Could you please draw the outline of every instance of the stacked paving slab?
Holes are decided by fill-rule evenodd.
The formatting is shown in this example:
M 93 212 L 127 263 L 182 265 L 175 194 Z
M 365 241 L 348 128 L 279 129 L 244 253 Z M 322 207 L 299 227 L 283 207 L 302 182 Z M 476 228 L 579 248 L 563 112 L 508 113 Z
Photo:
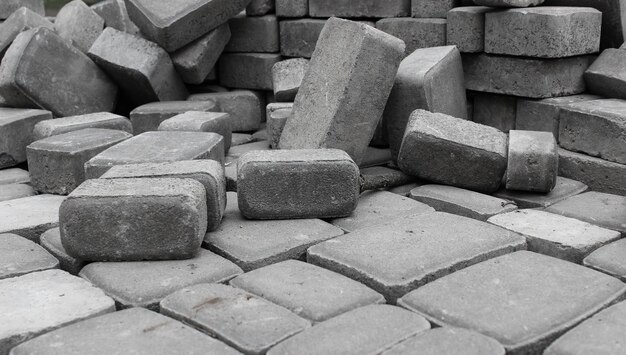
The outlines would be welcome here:
M 43 0 L 3 0 L 0 4 L 0 244 L 0 355 L 133 353 L 286 354 L 620 354 L 626 350 L 626 51 L 623 0 L 230 0 L 102 0 L 90 6 L 80 0 L 69 1 L 54 17 L 45 17 Z

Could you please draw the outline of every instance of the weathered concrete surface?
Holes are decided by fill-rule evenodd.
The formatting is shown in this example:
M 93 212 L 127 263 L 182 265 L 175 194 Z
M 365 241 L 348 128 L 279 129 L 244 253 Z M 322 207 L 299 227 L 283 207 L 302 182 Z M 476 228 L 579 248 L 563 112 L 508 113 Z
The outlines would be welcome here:
M 59 267 L 63 270 L 73 275 L 77 275 L 86 263 L 83 261 L 70 256 L 67 253 L 61 242 L 60 232 L 60 228 L 53 228 L 41 234 L 40 241 L 41 246 L 57 259 L 59 263 Z
M 37 195 L 37 192 L 30 185 L 22 184 L 5 184 L 0 186 L 0 202 L 29 197 Z
M 625 282 L 626 282 L 626 262 L 623 257 L 626 250 L 626 239 L 623 239 L 606 245 L 598 249 L 593 252 L 583 260 L 583 265 L 605 273 L 615 277 Z
M 45 11 L 44 4 L 44 0 L 5 0 L 0 5 L 0 19 L 6 19 L 10 17 L 10 15 L 22 7 L 25 7 L 38 14 L 44 16 Z
M 132 123 L 134 133 L 139 134 L 150 131 L 157 131 L 160 124 L 164 121 L 177 115 L 190 111 L 214 112 L 218 111 L 218 105 L 213 101 L 208 100 L 204 101 L 176 101 L 154 102 L 143 105 L 136 108 L 130 113 L 130 119 Z
M 275 100 L 279 102 L 293 102 L 305 76 L 307 70 L 309 66 L 309 60 L 302 58 L 295 58 L 282 61 L 275 64 L 272 69 L 273 89 Z
M 581 182 L 558 176 L 556 180 L 555 188 L 550 193 L 538 193 L 519 191 L 506 190 L 505 188 L 502 188 L 493 195 L 502 199 L 510 200 L 516 203 L 520 209 L 533 208 L 544 208 L 573 196 L 580 194 L 588 190 L 588 186 Z
M 100 1 L 91 6 L 91 9 L 104 19 L 106 26 L 135 35 L 140 35 L 140 32 L 136 25 L 131 21 L 127 11 L 126 5 L 124 0 L 103 0 L 105 1 Z
M 40 122 L 45 120 L 52 119 L 52 114 L 48 111 L 40 110 L 5 108 L 3 106 L 0 110 L 0 169 L 3 168 L 14 166 L 20 163 L 26 162 L 26 147 L 33 142 L 36 138 L 33 133 L 33 128 Z
M 0 57 L 2 57 L 8 48 L 17 36 L 20 33 L 27 30 L 38 27 L 46 27 L 54 31 L 54 24 L 53 24 L 41 15 L 34 12 L 26 7 L 21 7 L 10 15 L 4 22 L 0 24 Z
M 559 149 L 559 175 L 565 177 L 580 181 L 588 185 L 590 189 L 596 191 L 626 196 L 626 164 L 621 164 L 612 162 L 582 154 L 573 152 L 563 149 Z
M 36 124 L 32 131 L 34 141 L 65 133 L 76 131 L 89 128 L 98 128 L 124 131 L 133 134 L 133 128 L 131 122 L 125 117 L 106 112 L 95 113 L 77 116 L 64 117 L 52 119 L 47 119 Z
M 234 90 L 234 91 L 210 93 L 196 94 L 189 97 L 189 101 L 205 101 L 210 100 L 216 103 L 220 112 L 224 112 L 229 113 L 233 132 L 245 132 L 254 131 L 260 128 L 261 122 L 264 121 L 264 108 L 263 100 L 257 92 L 246 90 Z
M 211 132 L 219 134 L 223 136 L 226 154 L 230 148 L 232 140 L 232 125 L 229 113 L 217 112 L 189 111 L 165 120 L 158 127 L 158 131 L 179 131 L 202 132 Z
M 415 350 L 419 348 L 420 354 L 427 355 L 437 355 L 441 354 L 452 355 L 505 355 L 505 348 L 495 340 L 476 332 L 460 328 L 445 327 L 425 331 L 400 343 L 388 350 L 382 353 L 382 355 L 409 355 L 414 354 Z
M 22 184 L 29 183 L 30 179 L 29 172 L 23 169 L 19 168 L 10 168 L 8 169 L 4 169 L 0 170 L 0 185 L 15 184 Z
M 275 0 L 275 9 L 277 17 L 296 18 L 307 17 L 308 13 L 308 0 Z
M 591 191 L 566 199 L 547 208 L 548 212 L 554 213 L 569 217 L 579 219 L 595 225 L 621 232 L 622 234 L 626 234 L 626 219 L 623 218 L 626 214 L 626 197 L 617 195 Z
M 321 32 L 326 22 L 324 19 L 314 19 L 305 18 L 301 19 L 293 19 L 280 21 L 279 26 L 280 36 L 281 54 L 290 57 L 298 57 L 311 58 L 314 51 Z M 293 2 L 293 0 L 287 0 L 285 1 Z
M 229 53 L 223 55 L 218 63 L 219 81 L 221 85 L 232 88 L 259 90 L 272 90 L 272 68 L 275 63 L 279 62 L 282 58 L 280 54 L 266 53 Z
M 59 268 L 59 261 L 44 249 L 32 241 L 14 234 L 0 234 L 0 279 L 12 278 L 33 272 Z
M 54 27 L 59 36 L 69 41 L 82 52 L 87 53 L 93 44 L 102 32 L 105 26 L 105 20 L 81 0 L 73 0 L 62 7 L 56 16 L 54 22 Z
M 363 190 L 389 189 L 395 187 L 408 184 L 417 181 L 417 179 L 402 172 L 395 167 L 393 168 L 385 166 L 371 166 L 373 167 L 362 168 L 360 172 L 363 179 Z
M 495 7 L 502 7 L 506 8 L 513 7 L 523 7 L 521 8 L 540 5 L 546 0 L 474 0 L 475 5 L 481 5 Z
M 551 133 L 547 132 L 523 131 L 513 130 L 509 133 L 508 156 L 507 170 L 505 178 L 505 187 L 510 190 L 517 190 L 524 191 L 549 193 L 555 186 L 558 173 L 558 148 L 555 137 Z
M 372 17 L 376 18 L 397 17 L 406 17 L 411 15 L 411 8 L 410 0 L 392 0 L 383 2 L 374 0 L 368 0 L 356 2 L 349 0 L 309 0 L 309 13 L 310 17 L 319 17 L 326 18 L 334 16 L 346 18 L 365 18 Z
M 38 195 L 19 199 L 0 202 L 0 233 L 11 233 L 19 235 L 33 241 L 37 242 L 41 234 L 47 230 L 58 226 L 59 220 L 59 208 L 65 197 L 52 195 Z
M 280 48 L 279 39 L 279 27 L 277 19 L 275 15 L 270 15 L 250 17 L 245 14 L 241 13 L 228 21 L 232 35 L 228 43 L 225 48 L 225 52 L 254 53 L 272 53 L 279 52 Z
M 461 5 L 461 0 L 412 0 L 411 3 L 411 16 L 415 18 L 446 18 L 447 13 L 453 8 Z
M 456 45 L 459 51 L 464 53 L 469 52 L 483 52 L 485 39 L 485 13 L 492 10 L 492 8 L 483 6 L 466 6 L 452 9 L 447 13 L 447 30 L 446 39 L 448 45 Z
M 376 28 L 380 30 L 396 37 L 404 41 L 406 45 L 405 55 L 408 55 L 421 48 L 446 46 L 446 20 L 442 18 L 389 18 L 387 19 L 382 19 L 376 22 Z

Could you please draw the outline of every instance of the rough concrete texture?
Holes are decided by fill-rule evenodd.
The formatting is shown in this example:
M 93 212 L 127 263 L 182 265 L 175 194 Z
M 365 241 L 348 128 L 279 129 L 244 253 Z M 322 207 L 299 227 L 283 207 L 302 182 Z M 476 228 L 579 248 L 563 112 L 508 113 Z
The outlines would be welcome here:
M 237 166 L 238 174 L 237 183 L 239 208 L 244 216 L 251 219 L 333 218 L 349 216 L 356 208 L 360 191 L 358 167 L 350 157 L 343 151 L 331 149 L 305 150 L 252 151 L 240 157 Z M 290 186 L 289 190 L 284 188 Z
M 247 6 L 245 11 L 248 16 L 262 16 L 274 11 L 275 9 L 275 0 L 252 0 Z
M 5 108 L 3 106 L 0 110 L 0 168 L 5 168 L 17 165 L 26 161 L 26 147 L 36 140 L 33 133 L 33 128 L 40 122 L 45 120 L 52 119 L 52 114 L 48 111 L 40 110 Z
M 505 355 L 505 348 L 495 340 L 476 332 L 460 328 L 446 327 L 444 328 L 437 328 L 423 332 L 400 343 L 388 350 L 382 353 L 382 355 L 409 355 L 414 354 L 415 350 L 419 349 L 421 355 L 437 355 L 441 354 L 452 355 Z
M 53 228 L 40 235 L 40 242 L 41 246 L 58 260 L 59 264 L 59 268 L 73 275 L 77 275 L 86 263 L 86 262 L 75 258 L 68 255 L 62 244 L 60 234 L 60 228 Z
M 606 49 L 601 54 L 593 63 L 584 74 L 585 80 L 588 86 L 589 92 L 600 95 L 622 99 L 626 99 L 626 75 L 623 74 L 626 69 L 626 51 L 622 49 Z
M 202 284 L 183 289 L 165 298 L 160 304 L 160 310 L 163 314 L 191 325 L 200 330 L 215 337 L 242 352 L 249 355 L 263 354 L 273 346 L 290 337 L 310 327 L 310 322 L 281 307 L 249 293 L 229 286 L 216 284 Z
M 400 218 L 389 218 L 388 222 L 368 228 L 364 228 L 320 244 L 309 249 L 307 255 L 308 261 L 361 282 L 384 295 L 388 302 L 394 304 L 398 298 L 432 281 L 466 267 L 503 254 L 525 249 L 526 243 L 523 237 L 507 230 L 467 218 L 439 212 L 410 214 Z
M 113 354 L 120 351 L 134 354 L 181 353 L 197 355 L 202 354 L 215 354 L 234 355 L 239 353 L 221 342 L 204 335 L 192 328 L 170 318 L 142 308 L 133 308 L 89 319 L 51 332 L 22 344 L 14 349 L 10 354 L 17 355 L 48 353 L 54 353 L 70 355 L 86 354 L 103 355 Z
M 293 19 L 280 21 L 279 26 L 280 36 L 281 54 L 290 57 L 298 57 L 311 58 L 314 51 L 321 32 L 327 20 L 319 19 L 314 19 L 304 18 L 302 19 Z M 291 2 L 293 0 L 282 0 Z
M 250 0 L 176 0 L 172 1 L 128 0 L 126 4 L 131 20 L 140 28 L 143 35 L 148 39 L 157 43 L 168 52 L 173 52 L 188 44 L 221 25 L 245 9 Z
M 42 334 L 78 321 L 115 311 L 114 302 L 99 289 L 81 279 L 59 270 L 48 270 L 8 279 L 0 280 L 0 354 L 8 354 L 10 349 L 19 344 Z
M 309 0 L 309 13 L 310 17 L 317 17 L 326 18 L 334 16 L 346 18 L 376 18 L 399 17 L 406 17 L 411 15 L 411 8 L 410 0 L 389 0 L 384 2 L 373 0 L 366 0 L 355 3 L 351 0 Z
M 563 149 L 559 149 L 559 175 L 568 178 L 580 181 L 588 185 L 590 189 L 596 191 L 626 196 L 626 164 L 621 164 L 612 162 L 582 154 L 573 152 Z
M 258 269 L 239 276 L 230 281 L 230 285 L 244 290 L 290 310 L 296 314 L 315 323 L 322 322 L 354 309 L 372 304 L 384 303 L 384 297 L 371 289 L 344 276 L 314 265 L 294 260 L 288 260 Z
M 192 259 L 184 260 L 150 261 L 128 262 L 98 262 L 89 264 L 82 269 L 80 276 L 86 279 L 112 297 L 119 308 L 142 307 L 158 311 L 160 301 L 172 293 L 189 286 L 205 283 L 223 283 L 242 273 L 241 269 L 227 260 L 201 248 L 199 255 Z
M 392 90 L 386 105 L 383 118 L 388 134 L 388 139 L 393 159 L 397 159 L 409 119 L 413 111 L 421 109 L 433 112 L 438 112 L 461 118 L 467 118 L 466 100 L 463 71 L 460 54 L 454 46 L 418 49 L 402 61 L 399 67 Z
M 422 110 L 415 110 L 411 115 L 400 151 L 398 159 L 398 165 L 405 173 L 435 182 L 488 193 L 495 192 L 499 187 L 507 165 L 507 138 L 506 134 L 494 128 L 446 115 Z
M 139 35 L 140 32 L 136 25 L 131 21 L 127 11 L 126 5 L 124 0 L 105 0 L 96 3 L 90 7 L 91 9 L 104 19 L 106 26 L 135 35 Z
M 23 169 L 19 168 L 10 168 L 8 169 L 4 169 L 0 170 L 0 185 L 17 184 L 22 184 L 29 183 L 30 179 L 29 172 Z
M 455 7 L 460 6 L 460 0 L 411 0 L 411 16 L 415 18 L 445 18 L 448 12 Z
M 192 179 L 152 178 L 127 179 L 98 179 L 88 180 L 71 193 L 61 206 L 59 212 L 59 219 L 62 243 L 68 254 L 76 258 L 88 261 L 126 261 L 188 259 L 193 258 L 198 252 L 207 227 L 207 213 L 206 190 L 200 182 Z
M 54 31 L 54 24 L 53 24 L 41 15 L 34 12 L 26 7 L 21 7 L 21 8 L 12 13 L 4 22 L 0 24 L 0 57 L 2 57 L 8 48 L 17 36 L 20 33 L 27 30 L 38 27 L 46 27 Z
M 523 8 L 533 6 L 541 5 L 545 0 L 473 0 L 476 5 L 490 6 L 493 7 L 501 7 L 505 8 L 514 7 L 518 7 Z
M 320 36 L 316 50 L 294 103 L 293 117 L 288 121 L 283 131 L 280 142 L 280 149 L 338 148 L 345 151 L 359 164 L 363 160 L 366 148 L 373 136 L 377 124 L 383 113 L 385 104 L 393 85 L 393 79 L 404 53 L 405 46 L 402 41 L 370 26 L 332 17 L 326 24 Z
M 59 36 L 69 41 L 82 52 L 87 53 L 93 44 L 102 32 L 105 26 L 105 20 L 81 0 L 74 0 L 64 5 L 57 14 L 54 21 L 54 27 Z
M 268 136 L 269 136 L 270 146 L 273 149 L 278 149 L 281 135 L 285 125 L 288 119 L 292 116 L 293 108 L 293 104 L 289 104 L 289 107 L 278 108 L 270 110 L 270 105 L 267 106 L 268 110 L 266 114 L 266 120 Z
M 230 148 L 232 140 L 232 125 L 229 113 L 216 112 L 188 111 L 167 119 L 159 124 L 158 131 L 180 131 L 203 132 L 211 132 L 219 134 L 223 136 L 226 154 Z
M 11 14 L 12 14 L 20 8 L 25 7 L 38 14 L 42 16 L 45 16 L 44 0 L 5 0 L 0 5 L 0 19 L 4 20 L 5 19 L 9 18 Z
M 232 35 L 228 43 L 225 48 L 225 52 L 270 53 L 279 52 L 280 48 L 279 39 L 279 27 L 277 19 L 275 15 L 270 15 L 250 17 L 243 13 L 231 18 L 228 22 Z
M 300 353 L 309 355 L 334 353 L 349 354 L 377 354 L 390 347 L 404 340 L 428 330 L 430 326 L 424 318 L 416 314 L 397 307 L 386 305 L 371 305 L 348 312 L 304 331 L 288 339 L 270 350 L 267 354 L 272 355 Z
M 40 192 L 45 193 L 65 195 L 69 194 L 85 180 L 84 164 L 99 153 L 133 136 L 129 133 L 123 131 L 94 128 L 89 128 L 82 130 L 56 135 L 34 142 L 27 147 L 28 166 L 31 178 L 31 184 Z
M 128 98 L 136 105 L 140 105 L 155 101 L 168 101 L 183 100 L 187 98 L 188 93 L 168 54 L 156 44 L 139 37 L 108 27 L 100 35 L 89 50 L 88 55 L 93 60 L 116 82 Z
M 14 107 L 37 108 L 43 107 L 60 117 L 114 110 L 118 89 L 102 70 L 83 53 L 48 28 L 39 27 L 20 33 L 7 51 L 0 67 L 0 95 L 4 98 L 6 103 Z
M 554 189 L 548 193 L 538 193 L 519 191 L 507 190 L 504 187 L 492 195 L 499 198 L 515 202 L 520 209 L 533 208 L 544 208 L 571 197 L 582 193 L 588 191 L 588 186 L 581 182 L 558 176 L 556 180 L 556 184 Z
M 87 179 L 98 178 L 113 166 L 118 165 L 146 163 L 158 163 L 188 160 L 211 159 L 222 163 L 224 159 L 224 151 L 223 138 L 215 133 L 199 132 L 158 131 L 160 132 L 147 132 L 129 139 L 104 151 L 85 163 L 85 175 Z
M 472 121 L 495 128 L 507 133 L 515 128 L 516 124 L 516 120 L 517 98 L 513 96 L 494 94 L 479 92 L 469 92 L 473 105 Z
M 405 54 L 408 55 L 421 48 L 444 46 L 446 45 L 446 20 L 438 18 L 391 18 L 387 19 L 382 19 L 376 22 L 376 28 L 380 30 L 396 37 L 404 41 L 406 45 L 406 49 Z
M 361 169 L 361 175 L 363 179 L 363 190 L 389 189 L 395 187 L 408 184 L 416 181 L 417 179 L 404 173 L 396 168 L 392 168 L 383 166 L 374 166 Z
M 437 325 L 456 326 L 478 331 L 499 341 L 506 349 L 508 354 L 540 353 L 559 336 L 585 319 L 622 297 L 626 291 L 626 285 L 618 280 L 588 268 L 558 259 L 526 251 L 520 251 L 477 264 L 435 281 L 412 292 L 398 302 L 404 307 L 422 314 Z
M 125 117 L 106 112 L 100 112 L 89 114 L 76 116 L 64 117 L 52 119 L 47 119 L 36 124 L 33 129 L 33 140 L 36 141 L 56 135 L 62 134 L 89 128 L 97 128 L 123 131 L 133 134 L 133 128 L 131 122 Z
M 617 278 L 625 282 L 626 282 L 626 263 L 623 257 L 624 253 L 626 253 L 626 239 L 621 239 L 597 249 L 583 260 L 583 265 L 605 273 Z
M 554 213 L 573 218 L 579 219 L 598 226 L 618 231 L 626 235 L 626 219 L 623 218 L 626 214 L 626 197 L 616 195 L 592 191 L 574 196 L 552 205 L 546 209 L 549 212 Z
M 599 52 L 600 44 L 602 13 L 596 9 L 585 7 L 553 7 L 544 6 L 540 7 L 489 12 L 485 14 L 485 53 L 546 58 L 560 58 Z
M 222 56 L 218 64 L 219 81 L 221 85 L 232 88 L 250 89 L 257 90 L 272 90 L 272 68 L 275 63 L 279 62 L 282 58 L 280 54 L 264 53 L 230 53 Z
M 258 93 L 250 90 L 236 90 L 225 92 L 196 94 L 189 97 L 189 101 L 214 101 L 217 105 L 220 112 L 229 113 L 233 132 L 245 132 L 254 131 L 260 128 L 261 122 L 264 121 L 264 106 L 263 101 Z
M 30 185 L 22 184 L 5 184 L 0 186 L 0 202 L 5 201 L 28 197 L 37 195 L 37 193 Z
M 32 241 L 14 234 L 0 234 L 0 279 L 11 278 L 34 272 L 58 268 L 60 262 L 43 248 Z
M 551 133 L 547 132 L 523 131 L 514 130 L 509 133 L 508 156 L 507 170 L 505 178 L 505 185 L 506 189 L 524 191 L 549 193 L 555 186 L 558 173 L 558 148 L 555 137 Z
M 307 17 L 308 13 L 308 0 L 275 0 L 275 9 L 277 17 L 296 18 Z
M 309 60 L 302 58 L 295 58 L 282 61 L 275 64 L 272 69 L 273 89 L 275 100 L 279 102 L 293 102 L 305 76 L 309 66 Z
M 447 14 L 447 35 L 446 37 L 448 45 L 456 45 L 459 51 L 464 53 L 479 52 L 484 52 L 485 32 L 485 13 L 492 10 L 492 8 L 483 6 L 467 6 L 465 7 L 458 7 L 450 10 Z
M 130 117 L 135 135 L 150 131 L 157 131 L 160 124 L 164 121 L 177 115 L 190 111 L 214 112 L 218 111 L 218 106 L 214 101 L 209 100 L 205 101 L 176 101 L 154 102 L 143 105 L 136 108 L 130 113 Z
M 552 59 L 545 59 L 490 55 L 486 54 L 466 54 L 463 58 L 463 64 L 467 89 L 476 91 L 487 92 L 532 98 L 545 98 L 579 94 L 585 92 L 585 83 L 582 76 L 593 60 L 593 56 L 577 56 L 568 58 Z
M 0 202 L 0 233 L 11 233 L 19 235 L 37 243 L 41 234 L 47 230 L 58 226 L 59 220 L 59 208 L 65 197 L 52 195 L 38 195 L 19 199 Z

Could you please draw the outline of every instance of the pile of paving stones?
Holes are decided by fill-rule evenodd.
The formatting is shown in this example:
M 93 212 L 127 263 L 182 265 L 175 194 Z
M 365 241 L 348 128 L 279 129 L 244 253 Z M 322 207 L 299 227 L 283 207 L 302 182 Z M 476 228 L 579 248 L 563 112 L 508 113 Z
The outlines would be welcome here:
M 0 295 L 0 354 L 208 353 L 213 354 L 626 354 L 626 183 L 626 47 L 620 49 L 626 32 L 625 0 L 249 0 L 104 0 L 90 7 L 80 0 L 68 2 L 54 18 L 44 16 L 43 0 L 2 0 L 0 7 Z

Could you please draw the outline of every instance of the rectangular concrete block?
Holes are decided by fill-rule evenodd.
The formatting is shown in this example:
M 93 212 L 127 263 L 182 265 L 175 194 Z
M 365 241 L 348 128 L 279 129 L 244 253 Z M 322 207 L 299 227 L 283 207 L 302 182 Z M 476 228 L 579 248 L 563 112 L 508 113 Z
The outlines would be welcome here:
M 51 119 L 47 119 L 36 124 L 33 130 L 33 137 L 35 141 L 56 135 L 84 129 L 91 128 L 98 128 L 124 131 L 133 134 L 132 125 L 128 118 L 107 112 L 96 113 L 77 116 L 73 116 Z
M 163 121 L 159 126 L 158 131 L 179 131 L 202 132 L 211 132 L 216 133 L 222 136 L 224 140 L 225 153 L 227 154 L 230 148 L 232 140 L 232 126 L 229 114 L 220 112 L 211 112 L 189 111 Z
M 279 27 L 277 19 L 275 15 L 269 15 L 254 17 L 249 17 L 244 14 L 239 14 L 228 21 L 232 35 L 228 43 L 225 48 L 225 52 L 243 52 L 272 53 L 279 52 L 280 48 L 279 39 Z
M 620 49 L 611 49 L 604 50 L 588 69 L 584 75 L 589 91 L 592 93 L 612 98 L 626 99 L 626 74 L 624 74 L 626 70 L 626 50 Z
M 125 2 L 124 0 L 103 0 L 105 1 L 100 1 L 91 6 L 91 9 L 96 12 L 99 16 L 103 18 L 107 27 L 112 27 L 120 31 L 123 31 L 135 35 L 139 35 L 140 31 L 138 27 L 132 22 L 128 14 Z
M 247 132 L 254 131 L 260 128 L 261 122 L 265 120 L 263 101 L 258 93 L 250 90 L 236 90 L 216 93 L 196 94 L 189 97 L 188 101 L 214 101 L 221 112 L 229 113 L 233 132 Z
M 20 8 L 25 7 L 34 12 L 42 16 L 45 16 L 44 0 L 5 0 L 0 5 L 0 19 L 7 19 L 12 14 Z
M 293 19 L 280 21 L 279 27 L 280 35 L 281 54 L 290 57 L 298 57 L 311 58 L 314 51 L 321 32 L 327 20 L 319 19 L 306 19 Z M 291 2 L 293 0 L 287 0 Z
M 49 229 L 57 227 L 59 222 L 59 207 L 66 197 L 53 195 L 39 195 L 35 196 L 0 202 L 0 233 L 10 233 L 19 235 L 37 243 L 41 234 Z
M 160 124 L 164 121 L 178 115 L 189 111 L 214 112 L 218 112 L 218 105 L 213 101 L 208 100 L 204 101 L 169 101 L 149 103 L 138 107 L 130 112 L 130 119 L 133 126 L 133 130 L 135 134 L 139 134 L 150 131 L 157 131 Z
M 87 53 L 93 44 L 102 32 L 105 26 L 105 20 L 81 0 L 74 0 L 62 6 L 55 18 L 54 26 L 59 36 L 69 41 L 82 52 Z
M 446 18 L 447 13 L 452 9 L 460 5 L 460 0 L 411 0 L 411 16 L 415 18 Z
M 35 138 L 33 132 L 34 127 L 42 121 L 52 119 L 52 115 L 49 111 L 41 110 L 20 109 L 8 108 L 0 108 L 0 169 L 13 166 L 27 161 L 26 151 L 26 147 L 37 139 Z
M 589 186 L 591 190 L 602 192 L 626 196 L 626 164 L 621 164 L 605 160 L 587 155 L 569 151 L 564 149 L 559 149 L 559 175 L 565 177 L 583 182 Z
M 45 27 L 54 30 L 54 24 L 53 24 L 40 14 L 34 12 L 26 7 L 22 7 L 11 14 L 5 21 L 0 24 L 0 57 L 2 57 L 8 48 L 17 36 L 21 32 L 37 27 Z
M 400 39 L 404 41 L 406 45 L 406 55 L 413 53 L 416 49 L 442 46 L 446 46 L 446 27 L 447 21 L 442 18 L 390 18 L 380 20 L 376 22 L 376 28 Z
M 456 45 L 460 52 L 483 52 L 485 39 L 485 14 L 493 9 L 492 8 L 483 6 L 466 6 L 452 9 L 447 13 L 447 35 L 446 37 L 448 45 Z
M 220 84 L 230 88 L 261 90 L 272 90 L 272 69 L 273 65 L 281 60 L 281 54 L 257 53 L 230 53 L 222 56 L 218 64 L 218 72 Z
M 276 16 L 280 17 L 291 18 L 307 17 L 308 13 L 308 0 L 275 0 Z
M 385 1 L 369 0 L 356 1 L 350 0 L 309 0 L 309 13 L 310 17 L 317 17 L 326 18 L 335 16 L 345 18 L 376 18 L 399 17 L 406 17 L 411 15 L 411 0 L 389 0 Z

